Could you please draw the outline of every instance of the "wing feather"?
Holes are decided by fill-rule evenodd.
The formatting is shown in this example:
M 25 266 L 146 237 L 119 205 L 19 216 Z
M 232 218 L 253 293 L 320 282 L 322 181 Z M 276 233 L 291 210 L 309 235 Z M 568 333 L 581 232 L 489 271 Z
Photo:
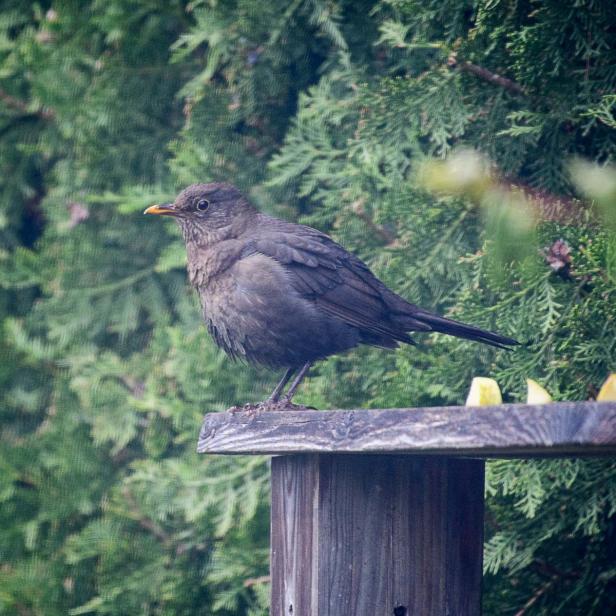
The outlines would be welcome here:
M 409 343 L 413 342 L 404 328 L 390 319 L 391 310 L 383 293 L 391 293 L 370 271 L 366 265 L 327 236 L 307 227 L 299 227 L 307 230 L 305 234 L 279 231 L 252 239 L 247 243 L 242 255 L 246 256 L 257 253 L 273 258 L 284 266 L 291 284 L 298 293 L 307 299 L 314 301 L 321 310 L 357 328 L 365 335 L 366 343 L 390 347 L 395 346 L 395 341 Z M 417 330 L 431 329 L 417 321 Z
M 246 240 L 243 256 L 259 253 L 276 260 L 283 265 L 288 279 L 296 292 L 306 299 L 313 301 L 324 312 L 358 329 L 364 343 L 378 346 L 395 347 L 397 342 L 414 343 L 407 332 L 414 331 L 435 331 L 504 348 L 518 344 L 514 339 L 436 315 L 422 309 L 394 293 L 375 277 L 365 263 L 324 234 L 314 229 L 264 216 L 268 222 L 268 231 Z

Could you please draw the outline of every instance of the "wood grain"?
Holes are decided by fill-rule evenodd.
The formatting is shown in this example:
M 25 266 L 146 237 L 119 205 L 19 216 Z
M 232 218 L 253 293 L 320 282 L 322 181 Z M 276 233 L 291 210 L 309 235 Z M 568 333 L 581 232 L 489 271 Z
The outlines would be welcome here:
M 442 407 L 376 410 L 278 411 L 209 413 L 205 416 L 197 450 L 202 453 L 241 454 L 340 453 L 375 453 L 440 454 L 466 456 L 513 456 L 616 454 L 616 402 L 567 402 L 544 405 L 521 405 L 515 404 L 486 407 Z
M 320 454 L 285 456 L 272 459 L 272 591 L 271 616 L 378 615 L 477 616 L 480 612 L 483 524 L 483 461 L 451 459 L 439 457 L 377 455 L 373 456 Z
M 318 456 L 292 456 L 285 458 L 283 464 L 277 459 L 272 461 L 271 488 L 272 493 L 271 510 L 271 527 L 270 570 L 277 573 L 271 576 L 271 614 L 291 615 L 310 614 L 312 605 L 313 553 L 317 546 L 313 542 L 314 523 L 313 518 L 314 499 L 318 489 Z

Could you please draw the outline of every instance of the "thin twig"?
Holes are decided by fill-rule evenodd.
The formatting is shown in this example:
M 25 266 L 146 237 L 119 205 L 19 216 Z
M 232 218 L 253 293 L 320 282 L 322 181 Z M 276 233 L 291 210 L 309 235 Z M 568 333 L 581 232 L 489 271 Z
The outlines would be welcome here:
M 363 199 L 359 199 L 351 204 L 351 209 L 355 215 L 359 218 L 388 245 L 393 245 L 396 241 L 396 236 L 386 228 L 374 222 L 364 207 L 364 203 Z
M 46 120 L 53 119 L 55 115 L 53 111 L 44 109 L 37 110 L 35 111 L 31 110 L 26 102 L 11 95 L 1 88 L 0 89 L 0 99 L 6 106 L 30 115 L 35 115 Z
M 552 221 L 567 224 L 578 224 L 585 220 L 589 211 L 589 204 L 579 200 L 561 195 L 553 194 L 527 185 L 516 179 L 504 178 L 502 186 L 506 192 L 521 191 L 525 199 L 531 202 L 534 208 L 542 221 Z
M 467 61 L 458 61 L 455 52 L 448 58 L 448 65 L 453 68 L 456 68 L 462 71 L 468 72 L 488 82 L 520 95 L 525 95 L 526 93 L 522 86 L 510 79 L 494 73 L 483 67 Z
M 562 578 L 571 579 L 575 580 L 580 578 L 581 574 L 576 571 L 564 571 L 549 563 L 543 560 L 539 559 L 533 563 L 533 567 L 540 573 L 544 574 L 544 575 L 553 577 L 556 576 Z
M 170 537 L 156 522 L 142 514 L 137 503 L 129 489 L 125 488 L 122 493 L 129 505 L 129 509 L 132 516 L 139 524 L 143 528 L 151 533 L 164 544 L 167 545 L 170 543 Z
M 87 294 L 91 297 L 95 297 L 101 295 L 108 294 L 133 285 L 140 280 L 152 274 L 155 270 L 154 266 L 149 266 L 117 281 L 95 287 L 78 287 L 73 290 L 81 294 Z
M 17 613 L 21 616 L 30 616 L 34 613 L 28 607 L 23 604 L 17 601 L 14 605 L 17 610 Z
M 524 616 L 529 608 L 537 602 L 554 584 L 558 578 L 557 576 L 553 576 L 548 580 L 543 585 L 539 587 L 531 597 L 518 612 L 516 612 L 515 616 Z
M 524 616 L 529 608 L 537 602 L 555 583 L 561 579 L 579 579 L 580 573 L 573 571 L 563 571 L 556 567 L 542 560 L 538 560 L 533 563 L 535 569 L 541 574 L 549 576 L 545 583 L 538 588 L 519 611 L 514 616 Z
M 255 578 L 249 578 L 244 581 L 243 586 L 246 588 L 257 585 L 269 583 L 271 579 L 269 575 L 260 576 Z

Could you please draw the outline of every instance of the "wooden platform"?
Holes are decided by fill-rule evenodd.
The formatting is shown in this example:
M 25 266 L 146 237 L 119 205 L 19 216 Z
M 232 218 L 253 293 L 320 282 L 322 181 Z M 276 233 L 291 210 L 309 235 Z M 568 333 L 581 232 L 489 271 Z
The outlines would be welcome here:
M 197 449 L 203 454 L 275 454 L 271 467 L 271 616 L 444 616 L 480 616 L 484 509 L 484 458 L 603 455 L 616 454 L 616 402 L 569 402 L 540 405 L 503 405 L 487 407 L 447 407 L 369 410 L 304 411 L 296 410 L 212 413 L 205 416 Z
M 197 450 L 202 453 L 235 454 L 359 453 L 432 454 L 451 456 L 502 457 L 562 456 L 616 454 L 616 402 L 563 402 L 543 405 L 514 404 L 479 407 L 438 407 L 376 410 L 278 411 L 212 413 L 205 416 Z

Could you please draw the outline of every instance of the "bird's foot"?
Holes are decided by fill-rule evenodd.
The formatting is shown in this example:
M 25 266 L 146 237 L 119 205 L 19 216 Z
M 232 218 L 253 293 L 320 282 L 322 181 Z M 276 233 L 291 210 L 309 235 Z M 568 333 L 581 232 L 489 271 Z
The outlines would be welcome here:
M 239 406 L 234 406 L 228 409 L 228 412 L 232 414 L 245 413 L 251 417 L 257 416 L 255 415 L 262 410 L 265 410 L 264 406 L 264 402 L 259 403 L 247 403 L 243 405 Z
M 295 404 L 284 398 L 277 400 L 268 399 L 259 403 L 247 403 L 241 406 L 234 406 L 227 410 L 230 414 L 245 413 L 252 417 L 256 416 L 259 412 L 266 411 L 274 412 L 277 411 L 295 411 L 318 410 L 314 407 L 311 407 L 304 405 Z
M 291 401 L 284 397 L 280 399 L 275 401 L 271 400 L 267 400 L 262 403 L 264 406 L 263 410 L 272 411 L 295 411 L 318 410 L 313 407 L 309 407 L 305 405 L 297 404 L 292 403 Z

